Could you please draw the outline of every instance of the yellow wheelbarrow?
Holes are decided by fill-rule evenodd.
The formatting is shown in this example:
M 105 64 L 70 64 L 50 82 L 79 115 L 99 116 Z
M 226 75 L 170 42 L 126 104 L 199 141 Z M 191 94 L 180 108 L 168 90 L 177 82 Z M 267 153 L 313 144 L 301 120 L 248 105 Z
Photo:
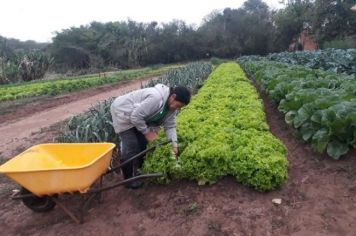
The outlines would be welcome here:
M 112 155 L 116 144 L 110 143 L 72 143 L 42 144 L 34 146 L 28 149 L 0 166 L 0 173 L 4 174 L 22 186 L 22 189 L 11 198 L 14 199 L 21 199 L 25 206 L 36 212 L 47 212 L 53 209 L 57 205 L 77 223 L 82 223 L 85 208 L 95 196 L 101 197 L 101 193 L 127 183 L 141 179 L 157 177 L 161 177 L 162 173 L 145 174 L 132 177 L 107 186 L 102 186 L 103 176 L 118 170 L 123 166 L 134 160 L 147 152 L 152 150 L 161 145 L 169 143 L 171 141 L 165 141 L 143 151 L 117 166 L 112 166 Z M 84 200 L 81 205 L 79 218 L 76 216 L 65 206 L 58 199 L 61 194 L 66 194 L 68 193 L 80 193 Z M 99 188 L 90 188 L 99 178 L 100 182 Z

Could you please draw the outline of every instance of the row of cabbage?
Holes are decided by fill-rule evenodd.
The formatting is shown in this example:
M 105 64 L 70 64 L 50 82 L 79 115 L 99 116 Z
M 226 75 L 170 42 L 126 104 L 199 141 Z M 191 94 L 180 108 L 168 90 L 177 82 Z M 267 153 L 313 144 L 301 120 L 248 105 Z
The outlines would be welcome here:
M 145 160 L 143 172 L 163 172 L 165 176 L 159 180 L 166 183 L 173 179 L 189 179 L 194 180 L 201 184 L 213 183 L 225 176 L 230 175 L 234 176 L 236 180 L 259 191 L 265 191 L 273 189 L 284 183 L 287 179 L 287 172 L 286 147 L 270 133 L 261 101 L 254 87 L 236 63 L 226 63 L 219 66 L 204 83 L 198 94 L 194 96 L 190 104 L 182 110 L 177 119 L 177 126 L 180 154 L 178 162 L 173 158 L 166 158 L 172 155 L 169 145 L 158 149 Z
M 309 68 L 316 69 L 321 69 L 335 72 L 340 73 L 352 74 L 356 75 L 356 49 L 324 49 L 326 50 L 308 51 L 285 52 L 269 54 L 267 57 L 267 59 L 274 61 L 296 65 L 302 65 Z
M 72 117 L 64 128 L 64 130 L 57 139 L 60 142 L 110 142 L 119 143 L 119 137 L 116 135 L 112 126 L 112 118 L 110 112 L 110 106 L 114 98 L 110 98 L 99 103 L 91 108 L 88 112 Z M 204 81 L 212 71 L 212 66 L 210 63 L 200 62 L 191 63 L 183 67 L 169 70 L 166 74 L 160 76 L 158 80 L 151 80 L 148 84 L 140 87 L 146 87 L 153 86 L 158 83 L 162 83 L 172 87 L 182 84 L 194 91 L 203 84 Z
M 301 137 L 306 141 L 311 143 L 314 149 L 322 153 L 326 151 L 329 156 L 338 159 L 349 151 L 349 149 L 356 146 L 356 81 L 353 75 L 344 75 L 326 71 L 309 69 L 304 67 L 291 65 L 253 58 L 250 61 L 245 58 L 240 63 L 248 74 L 255 78 L 272 100 L 278 104 L 278 109 L 285 114 L 285 122 L 297 129 Z

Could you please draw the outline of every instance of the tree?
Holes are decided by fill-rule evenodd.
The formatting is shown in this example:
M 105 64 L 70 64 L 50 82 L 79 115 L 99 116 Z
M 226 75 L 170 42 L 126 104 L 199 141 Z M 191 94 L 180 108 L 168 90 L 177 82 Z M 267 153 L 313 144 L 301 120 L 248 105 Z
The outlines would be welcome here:
M 312 2 L 308 0 L 296 0 L 292 1 L 289 1 L 284 9 L 282 9 L 275 13 L 273 18 L 276 29 L 275 30 L 275 43 L 276 47 L 273 49 L 277 51 L 286 50 L 294 38 L 301 33 L 305 24 L 312 25 L 312 19 L 311 15 L 314 8 Z
M 356 34 L 356 13 L 350 9 L 355 4 L 355 0 L 315 0 L 315 9 L 313 17 L 313 26 L 314 32 L 319 43 L 348 36 Z
M 200 29 L 201 34 L 205 35 L 206 43 L 206 49 L 211 56 L 228 57 L 232 57 L 244 54 L 263 54 L 268 53 L 271 43 L 273 28 L 271 17 L 271 13 L 267 5 L 260 0 L 247 0 L 240 9 L 233 9 L 227 8 L 221 13 L 214 12 L 205 19 L 204 23 Z

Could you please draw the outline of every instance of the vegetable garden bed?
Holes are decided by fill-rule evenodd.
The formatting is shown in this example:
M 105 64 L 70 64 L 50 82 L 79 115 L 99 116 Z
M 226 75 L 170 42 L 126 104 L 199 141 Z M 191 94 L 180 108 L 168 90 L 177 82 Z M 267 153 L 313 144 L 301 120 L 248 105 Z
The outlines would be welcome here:
M 48 95 L 51 96 L 57 95 L 69 92 L 81 90 L 93 87 L 117 82 L 127 80 L 135 79 L 144 77 L 155 76 L 166 72 L 170 69 L 177 67 L 178 66 L 164 66 L 161 68 L 154 68 L 156 69 L 149 68 L 130 70 L 114 73 L 111 75 L 106 77 L 92 76 L 84 76 L 55 80 L 46 80 L 4 85 L 0 86 L 0 102 L 5 101 L 9 101 L 26 98 Z
M 326 151 L 329 156 L 338 159 L 349 151 L 349 149 L 356 146 L 356 81 L 353 75 L 343 75 L 325 71 L 308 69 L 300 66 L 295 66 L 263 60 L 244 61 L 242 64 L 246 72 L 255 78 L 273 101 L 279 104 L 278 109 L 285 114 L 285 122 L 297 129 L 301 137 L 304 141 L 311 142 L 314 149 L 322 153 Z
M 210 75 L 197 95 L 193 97 L 192 102 L 179 114 L 177 131 L 178 133 L 181 153 L 178 164 L 174 158 L 165 158 L 171 155 L 169 146 L 157 150 L 145 160 L 144 172 L 160 171 L 165 173 L 165 177 L 160 180 L 167 183 L 172 179 L 178 179 L 185 178 L 195 180 L 200 184 L 213 183 L 227 175 L 232 175 L 240 182 L 261 191 L 271 190 L 283 184 L 287 179 L 287 168 L 286 149 L 284 145 L 270 133 L 268 127 L 262 105 L 255 88 L 247 78 L 239 66 L 235 63 L 227 63 L 221 65 Z

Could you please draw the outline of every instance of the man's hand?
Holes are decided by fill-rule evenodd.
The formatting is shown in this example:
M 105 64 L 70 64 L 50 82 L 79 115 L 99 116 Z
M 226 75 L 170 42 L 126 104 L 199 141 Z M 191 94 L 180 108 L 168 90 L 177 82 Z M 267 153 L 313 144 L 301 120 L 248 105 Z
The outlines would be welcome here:
M 157 133 L 153 132 L 149 132 L 144 135 L 147 141 L 149 142 L 153 141 L 158 138 L 158 137 Z
M 177 159 L 178 157 L 179 152 L 178 147 L 173 147 L 172 149 L 172 153 Z

